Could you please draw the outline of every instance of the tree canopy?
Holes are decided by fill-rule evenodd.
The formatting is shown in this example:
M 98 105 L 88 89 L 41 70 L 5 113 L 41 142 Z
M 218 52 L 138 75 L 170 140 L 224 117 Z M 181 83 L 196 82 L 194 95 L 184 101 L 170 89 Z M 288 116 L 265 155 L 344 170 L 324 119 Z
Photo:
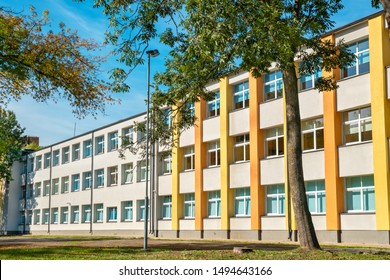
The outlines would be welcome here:
M 11 180 L 11 168 L 14 162 L 21 158 L 21 152 L 23 144 L 22 135 L 24 130 L 17 121 L 15 115 L 12 111 L 7 111 L 0 108 L 0 179 Z
M 112 103 L 113 99 L 110 93 L 110 88 L 119 91 L 124 88 L 113 87 L 101 77 L 100 67 L 105 58 L 91 54 L 100 47 L 96 42 L 80 38 L 76 31 L 71 31 L 62 22 L 58 28 L 59 32 L 54 32 L 51 27 L 47 11 L 39 16 L 31 6 L 31 15 L 25 15 L 17 14 L 4 7 L 0 7 L 0 106 L 5 107 L 10 100 L 18 100 L 24 95 L 31 95 L 36 101 L 56 100 L 60 98 L 68 100 L 75 114 L 80 117 L 100 111 L 104 111 L 104 106 L 108 103 Z

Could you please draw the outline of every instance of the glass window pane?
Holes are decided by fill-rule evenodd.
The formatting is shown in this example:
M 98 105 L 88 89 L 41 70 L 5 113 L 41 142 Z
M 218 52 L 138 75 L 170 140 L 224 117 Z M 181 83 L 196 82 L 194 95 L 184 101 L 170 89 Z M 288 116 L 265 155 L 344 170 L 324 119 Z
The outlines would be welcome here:
M 374 176 L 372 175 L 368 175 L 370 176 L 363 176 L 362 179 L 362 186 L 366 187 L 370 187 L 374 186 Z
M 303 140 L 303 150 L 311 150 L 315 148 L 314 145 L 314 133 L 312 132 L 308 132 L 310 133 L 306 133 L 302 134 Z
M 326 208 L 325 193 L 323 192 L 319 193 L 318 192 L 317 205 L 318 209 L 316 210 L 320 213 L 324 213 L 326 212 Z
M 350 210 L 358 210 L 356 211 L 362 210 L 360 195 L 360 190 L 356 190 L 358 191 L 348 191 L 347 194 L 347 209 Z
M 309 211 L 313 213 L 317 212 L 316 205 L 316 198 L 315 194 L 309 194 L 307 195 L 307 199 L 309 210 Z
M 324 147 L 324 130 L 322 129 L 318 130 L 316 130 L 316 149 L 323 149 Z
M 363 192 L 363 197 L 364 209 L 362 210 L 369 211 L 374 211 L 375 209 L 375 197 L 374 188 L 369 188 L 371 189 L 364 189 Z

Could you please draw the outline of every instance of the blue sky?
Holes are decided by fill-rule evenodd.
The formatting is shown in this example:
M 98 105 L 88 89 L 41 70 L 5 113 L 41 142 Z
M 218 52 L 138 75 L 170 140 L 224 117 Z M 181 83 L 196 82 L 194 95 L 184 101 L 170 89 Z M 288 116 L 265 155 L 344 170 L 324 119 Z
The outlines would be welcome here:
M 74 129 L 76 125 L 76 135 L 136 114 L 146 111 L 145 99 L 147 87 L 146 82 L 147 72 L 146 65 L 141 65 L 133 72 L 129 82 L 132 90 L 125 94 L 116 96 L 123 101 L 119 104 L 106 107 L 106 115 L 100 114 L 95 118 L 89 116 L 81 120 L 77 119 L 72 113 L 72 108 L 64 101 L 60 100 L 56 103 L 52 101 L 45 103 L 38 103 L 28 97 L 23 97 L 21 101 L 11 103 L 8 108 L 16 113 L 18 119 L 22 126 L 26 128 L 26 135 L 39 136 L 41 145 L 49 145 L 74 136 Z M 0 0 L 0 6 L 10 7 L 19 12 L 29 12 L 29 6 L 34 5 L 38 13 L 48 9 L 53 27 L 62 21 L 73 30 L 77 30 L 83 38 L 91 38 L 101 43 L 104 39 L 104 33 L 108 24 L 107 20 L 100 10 L 92 7 L 94 1 L 88 0 L 82 3 L 75 3 L 71 0 Z M 371 0 L 343 0 L 344 8 L 334 18 L 337 27 L 344 25 L 378 11 L 371 7 Z M 151 49 L 156 48 L 160 50 L 161 56 L 151 59 L 151 74 L 159 70 L 163 70 L 164 58 L 167 54 L 167 48 L 156 41 L 149 45 Z M 114 59 L 110 59 L 103 67 L 107 71 L 115 65 Z M 109 49 L 105 49 L 105 53 L 109 54 Z

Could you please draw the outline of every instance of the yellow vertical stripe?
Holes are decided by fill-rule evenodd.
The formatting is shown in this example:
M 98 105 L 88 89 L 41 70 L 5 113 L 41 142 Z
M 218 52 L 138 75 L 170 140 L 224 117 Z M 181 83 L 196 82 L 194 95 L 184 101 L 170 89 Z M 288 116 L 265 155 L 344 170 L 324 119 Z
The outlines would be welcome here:
M 370 80 L 372 123 L 372 129 L 374 165 L 375 200 L 376 208 L 376 225 L 378 230 L 390 230 L 390 183 L 388 158 L 389 158 L 388 140 L 390 128 L 390 104 L 387 98 L 386 85 L 386 68 L 390 63 L 389 31 L 385 29 L 384 20 L 384 15 L 369 20 L 369 39 L 370 61 Z
M 180 228 L 179 222 L 182 217 L 182 211 L 183 207 L 182 196 L 180 193 L 180 183 L 179 179 L 180 173 L 182 169 L 182 150 L 179 146 L 179 135 L 177 130 L 175 130 L 173 136 L 172 160 L 172 230 L 179 230 Z M 177 113 L 173 120 L 173 124 L 178 123 L 180 117 Z M 173 112 L 175 109 L 173 107 Z
M 233 152 L 232 137 L 229 137 L 229 113 L 232 109 L 232 88 L 229 84 L 229 80 L 226 76 L 225 78 L 221 79 L 220 86 L 220 154 L 221 158 L 220 173 L 221 207 L 221 230 L 230 230 L 230 218 L 233 213 L 233 192 L 230 188 L 230 174 L 229 170 Z
M 326 225 L 328 230 L 341 230 L 340 217 L 340 213 L 344 211 L 344 194 L 342 180 L 339 176 L 338 171 L 339 167 L 338 148 L 342 143 L 341 124 L 341 114 L 337 110 L 337 99 L 336 90 L 323 92 L 324 143 L 325 173 L 326 205 Z M 340 77 L 340 69 L 336 69 L 330 72 L 323 71 L 323 77 L 328 77 L 332 76 L 338 81 Z M 322 39 L 324 40 L 328 40 L 334 43 L 334 34 Z

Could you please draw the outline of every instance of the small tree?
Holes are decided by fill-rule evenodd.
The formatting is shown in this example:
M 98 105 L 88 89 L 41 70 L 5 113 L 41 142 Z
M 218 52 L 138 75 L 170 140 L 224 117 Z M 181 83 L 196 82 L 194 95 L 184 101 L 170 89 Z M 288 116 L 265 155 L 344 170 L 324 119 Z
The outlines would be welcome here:
M 21 157 L 21 150 L 23 146 L 23 142 L 22 135 L 24 130 L 17 121 L 15 115 L 12 111 L 5 111 L 0 108 L 0 180 L 10 181 L 12 177 L 11 170 L 13 163 Z

